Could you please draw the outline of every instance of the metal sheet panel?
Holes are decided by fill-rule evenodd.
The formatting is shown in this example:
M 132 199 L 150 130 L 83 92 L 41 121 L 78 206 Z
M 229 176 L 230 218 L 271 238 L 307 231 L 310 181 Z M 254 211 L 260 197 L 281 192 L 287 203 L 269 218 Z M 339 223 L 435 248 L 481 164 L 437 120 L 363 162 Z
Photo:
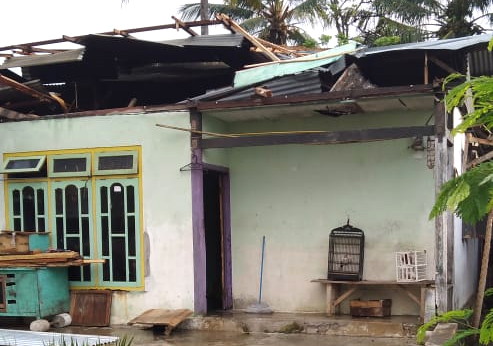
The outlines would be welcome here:
M 5 60 L 1 66 L 0 64 L 0 69 L 5 69 L 17 67 L 34 66 L 38 66 L 43 65 L 64 63 L 82 61 L 85 51 L 84 47 L 79 49 L 71 50 L 52 54 L 38 55 L 33 55 L 14 57 Z
M 234 83 L 234 88 L 241 88 L 250 85 L 255 85 L 274 78 L 296 73 L 310 69 L 326 65 L 334 62 L 339 59 L 342 55 L 347 54 L 354 53 L 356 48 L 356 43 L 350 43 L 345 45 L 314 54 L 293 59 L 280 61 L 243 70 L 236 72 Z
M 471 49 L 479 45 L 486 45 L 493 37 L 491 34 L 486 34 L 482 35 L 470 36 L 451 39 L 437 40 L 433 40 L 422 42 L 401 44 L 381 47 L 368 48 L 363 50 L 358 51 L 352 55 L 360 58 L 366 56 L 396 51 L 425 50 L 449 50 L 453 51 L 467 48 Z

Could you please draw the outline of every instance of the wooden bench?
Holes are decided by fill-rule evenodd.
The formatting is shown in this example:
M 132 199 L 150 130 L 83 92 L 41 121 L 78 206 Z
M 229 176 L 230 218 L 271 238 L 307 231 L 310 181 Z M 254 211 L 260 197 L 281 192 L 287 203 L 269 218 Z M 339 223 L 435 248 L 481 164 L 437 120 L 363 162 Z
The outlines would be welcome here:
M 382 281 L 374 281 L 370 280 L 358 281 L 341 281 L 322 279 L 315 279 L 310 282 L 318 282 L 326 285 L 326 311 L 329 316 L 339 313 L 339 305 L 353 293 L 360 288 L 367 286 L 388 286 L 397 287 L 419 306 L 420 323 L 424 321 L 425 305 L 425 296 L 426 288 L 430 287 L 436 282 L 432 280 L 428 280 L 412 282 Z M 419 297 L 414 293 L 412 288 L 419 288 Z

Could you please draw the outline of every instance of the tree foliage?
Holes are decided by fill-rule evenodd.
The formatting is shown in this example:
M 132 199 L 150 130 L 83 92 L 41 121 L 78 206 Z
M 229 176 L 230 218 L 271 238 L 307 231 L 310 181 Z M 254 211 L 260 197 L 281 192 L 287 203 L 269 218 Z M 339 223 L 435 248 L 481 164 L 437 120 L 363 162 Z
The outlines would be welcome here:
M 289 42 L 296 44 L 301 44 L 306 40 L 311 38 L 303 28 L 305 24 L 314 25 L 320 22 L 326 23 L 326 11 L 325 2 L 320 0 L 225 0 L 223 4 L 209 4 L 209 17 L 212 18 L 219 13 L 224 13 L 237 22 L 247 31 L 252 34 L 261 38 L 277 44 L 285 44 Z M 200 5 L 195 3 L 181 6 L 179 10 L 184 20 L 194 20 L 198 18 L 200 14 Z
M 493 341 L 493 309 L 490 309 L 484 318 L 479 328 L 475 328 L 469 322 L 474 310 L 468 309 L 467 309 L 449 311 L 439 316 L 435 316 L 418 328 L 416 335 L 416 340 L 418 344 L 423 344 L 425 341 L 427 331 L 439 323 L 458 323 L 458 332 L 451 338 L 443 343 L 442 346 L 453 346 L 457 345 L 462 341 L 470 337 L 479 337 L 478 341 L 480 345 L 490 345 Z M 484 296 L 493 296 L 493 289 L 490 288 L 485 291 Z

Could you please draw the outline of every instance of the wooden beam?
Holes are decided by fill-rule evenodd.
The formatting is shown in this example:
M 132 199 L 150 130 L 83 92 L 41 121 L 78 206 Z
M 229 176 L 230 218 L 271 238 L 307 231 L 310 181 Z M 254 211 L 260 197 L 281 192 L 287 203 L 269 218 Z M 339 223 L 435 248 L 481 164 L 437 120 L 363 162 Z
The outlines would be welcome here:
M 185 23 L 180 20 L 174 16 L 171 18 L 175 20 L 175 24 L 177 29 L 181 28 L 182 29 L 192 36 L 197 36 L 198 34 L 193 30 Z
M 65 113 L 67 112 L 67 108 L 64 102 L 61 98 L 46 94 L 39 91 L 16 81 L 1 74 L 0 75 L 0 84 L 6 85 L 20 92 L 28 95 L 42 102 L 48 102 L 55 103 L 59 104 Z
M 244 136 L 233 138 L 206 138 L 201 140 L 201 148 L 205 149 L 259 146 L 293 144 L 335 144 L 365 142 L 388 140 L 394 139 L 409 138 L 417 136 L 430 136 L 434 134 L 434 128 L 431 124 L 427 126 L 417 126 L 393 128 L 387 128 L 360 130 L 356 130 L 329 132 L 320 132 L 277 134 Z
M 489 160 L 493 158 L 493 151 L 491 151 L 487 153 L 486 154 L 471 161 L 466 164 L 466 169 L 468 169 L 481 163 Z
M 424 61 L 424 84 L 429 84 L 429 79 L 428 62 L 428 54 L 429 53 L 425 52 Z
M 432 56 L 428 56 L 428 60 L 433 62 L 436 65 L 440 67 L 447 72 L 451 74 L 455 73 L 459 73 L 457 71 L 442 61 L 437 58 Z
M 308 53 L 302 53 L 298 52 L 295 50 L 289 49 L 285 47 L 275 44 L 263 39 L 259 38 L 256 39 L 264 45 L 264 46 L 269 47 L 275 50 L 277 50 L 284 53 L 294 55 L 299 57 L 300 56 L 304 56 L 310 54 Z
M 177 25 L 173 24 L 163 24 L 165 25 L 160 25 L 121 30 L 130 34 L 135 33 L 167 29 L 175 29 Z M 37 46 L 58 43 L 66 42 L 67 40 L 71 41 L 73 39 L 79 39 L 87 35 L 81 35 L 79 36 L 70 37 L 68 36 L 63 36 L 62 38 L 46 40 L 33 42 L 22 44 L 28 46 Z M 188 27 L 204 26 L 221 24 L 224 22 L 217 20 L 201 20 L 186 23 Z M 10 45 L 8 46 L 0 47 L 0 51 L 11 50 L 16 48 L 20 45 Z M 108 32 L 101 32 L 98 34 L 105 35 L 114 35 L 113 30 Z
M 478 138 L 469 133 L 466 134 L 466 135 L 468 138 L 469 142 L 482 144 L 485 145 L 493 146 L 493 140 Z
M 257 39 L 251 35 L 242 28 L 235 22 L 228 17 L 227 15 L 223 14 L 217 14 L 215 19 L 221 20 L 225 26 L 230 28 L 236 32 L 244 36 L 248 40 L 256 47 L 267 57 L 273 61 L 280 61 L 280 59 L 268 49 Z

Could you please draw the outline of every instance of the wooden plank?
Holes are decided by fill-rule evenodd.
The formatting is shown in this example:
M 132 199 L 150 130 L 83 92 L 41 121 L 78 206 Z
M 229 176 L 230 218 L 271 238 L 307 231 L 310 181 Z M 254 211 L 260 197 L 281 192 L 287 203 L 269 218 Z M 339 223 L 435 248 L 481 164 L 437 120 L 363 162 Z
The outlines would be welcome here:
M 143 324 L 157 326 L 170 326 L 169 332 L 171 332 L 171 329 L 175 327 L 192 314 L 192 311 L 188 309 L 178 309 L 174 310 L 164 309 L 149 309 L 140 315 L 134 318 L 128 322 L 129 325 L 136 324 Z
M 314 279 L 310 282 L 317 282 L 325 284 L 334 284 L 357 285 L 400 285 L 421 286 L 425 286 L 434 284 L 436 282 L 433 280 L 413 281 L 405 282 L 401 282 L 390 280 L 373 280 L 351 281 L 342 281 L 322 279 Z
M 427 126 L 417 126 L 393 128 L 387 128 L 360 130 L 326 132 L 304 133 L 302 132 L 277 135 L 267 135 L 245 136 L 234 138 L 205 138 L 201 140 L 201 147 L 204 149 L 241 147 L 275 145 L 294 144 L 337 144 L 376 141 L 406 138 L 418 136 L 429 136 L 434 134 L 434 128 L 431 124 Z
M 493 159 L 493 151 L 490 151 L 484 155 L 477 158 L 471 161 L 466 164 L 466 168 L 468 169 L 483 162 L 490 160 L 492 157 Z
M 72 324 L 82 326 L 93 326 L 97 327 L 108 326 L 110 323 L 110 316 L 112 297 L 112 292 L 109 290 L 74 290 L 70 292 L 70 315 L 72 318 Z
M 176 26 L 178 28 L 180 28 L 187 32 L 189 35 L 193 36 L 197 36 L 198 34 L 193 30 L 185 23 L 180 20 L 174 16 L 172 16 L 172 19 L 175 20 Z
M 63 38 L 59 39 L 53 39 L 33 42 L 8 46 L 0 47 L 0 51 L 4 51 L 14 49 L 20 46 L 35 46 L 66 42 L 67 41 Z M 163 24 L 165 25 L 160 25 L 128 29 L 120 30 L 127 33 L 136 33 L 150 31 L 166 29 L 174 29 L 176 24 Z M 185 22 L 188 27 L 204 26 L 221 24 L 224 22 L 217 20 L 199 20 L 201 21 Z M 109 31 L 107 32 L 100 32 L 99 35 L 115 35 L 114 31 Z M 85 35 L 71 37 L 74 39 L 78 39 L 82 38 L 87 35 Z
M 215 19 L 221 20 L 226 27 L 230 28 L 236 32 L 242 35 L 263 53 L 268 58 L 273 61 L 279 61 L 281 60 L 254 37 L 247 32 L 240 26 L 226 15 L 224 14 L 217 14 Z

